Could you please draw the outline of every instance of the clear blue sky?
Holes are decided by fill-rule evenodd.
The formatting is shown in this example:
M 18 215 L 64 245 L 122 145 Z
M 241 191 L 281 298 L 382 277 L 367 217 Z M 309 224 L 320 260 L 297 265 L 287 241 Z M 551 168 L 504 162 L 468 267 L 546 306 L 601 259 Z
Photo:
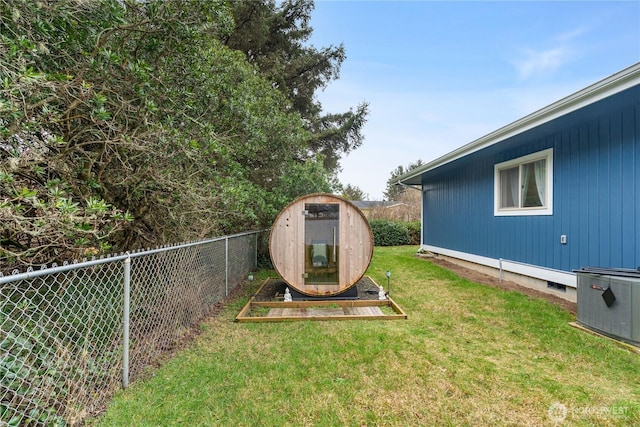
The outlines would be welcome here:
M 310 42 L 317 48 L 344 43 L 347 56 L 338 79 L 317 97 L 327 112 L 343 112 L 363 101 L 370 103 L 370 113 L 364 129 L 365 140 L 362 146 L 341 160 L 342 171 L 339 175 L 341 182 L 358 186 L 373 200 L 380 200 L 391 173 L 398 165 L 406 166 L 419 159 L 428 162 L 640 61 L 640 1 L 440 1 L 340 1 L 316 0 L 311 22 L 314 31 Z

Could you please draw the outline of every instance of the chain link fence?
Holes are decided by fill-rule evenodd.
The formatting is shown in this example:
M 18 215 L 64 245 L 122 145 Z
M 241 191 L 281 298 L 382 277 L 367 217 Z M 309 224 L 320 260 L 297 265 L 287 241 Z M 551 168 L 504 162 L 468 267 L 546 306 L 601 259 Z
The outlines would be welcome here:
M 50 267 L 0 277 L 0 427 L 34 425 L 52 426 L 76 425 L 102 409 L 115 391 L 137 377 L 164 352 L 171 349 L 239 284 L 256 265 L 258 257 L 258 246 L 265 232 L 252 232 L 210 240 Z

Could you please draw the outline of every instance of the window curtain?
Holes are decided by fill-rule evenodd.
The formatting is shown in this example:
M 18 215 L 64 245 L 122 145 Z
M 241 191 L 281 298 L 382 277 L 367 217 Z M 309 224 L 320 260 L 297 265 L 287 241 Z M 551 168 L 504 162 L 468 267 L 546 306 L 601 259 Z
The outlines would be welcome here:
M 541 206 L 546 206 L 545 200 L 546 190 L 546 179 L 545 181 L 546 173 L 546 160 L 543 159 L 535 162 L 534 164 L 535 180 L 538 196 L 540 200 Z
M 526 202 L 529 190 L 529 185 L 530 175 L 529 171 L 532 165 L 529 164 L 522 165 L 521 177 L 522 175 L 521 194 L 521 199 L 519 202 L 519 207 L 523 207 L 528 206 Z
M 501 201 L 501 208 L 518 207 L 518 174 L 519 168 L 517 167 L 500 171 Z
M 520 207 L 544 207 L 546 181 L 545 183 L 546 160 L 545 159 L 522 165 L 522 198 Z

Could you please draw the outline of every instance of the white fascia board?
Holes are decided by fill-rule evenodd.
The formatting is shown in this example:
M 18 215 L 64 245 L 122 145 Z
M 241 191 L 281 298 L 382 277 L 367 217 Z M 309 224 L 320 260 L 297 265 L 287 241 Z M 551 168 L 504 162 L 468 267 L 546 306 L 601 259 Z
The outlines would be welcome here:
M 640 62 L 617 73 L 524 117 L 436 159 L 406 174 L 395 179 L 392 183 L 402 183 L 429 171 L 478 151 L 548 122 L 554 119 L 640 84 Z
M 548 281 L 565 285 L 573 288 L 577 288 L 577 278 L 575 273 L 568 272 L 504 259 L 500 259 L 490 258 L 473 254 L 423 244 L 420 248 L 431 252 L 494 268 L 500 270 Z

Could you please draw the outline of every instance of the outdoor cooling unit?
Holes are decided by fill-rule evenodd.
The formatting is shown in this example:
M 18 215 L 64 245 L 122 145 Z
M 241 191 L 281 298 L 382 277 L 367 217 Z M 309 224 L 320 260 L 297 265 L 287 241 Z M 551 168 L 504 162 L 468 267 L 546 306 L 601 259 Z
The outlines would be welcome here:
M 585 267 L 577 271 L 577 319 L 578 323 L 590 329 L 620 340 L 636 345 L 640 345 L 640 270 L 620 269 L 608 269 L 589 267 Z

